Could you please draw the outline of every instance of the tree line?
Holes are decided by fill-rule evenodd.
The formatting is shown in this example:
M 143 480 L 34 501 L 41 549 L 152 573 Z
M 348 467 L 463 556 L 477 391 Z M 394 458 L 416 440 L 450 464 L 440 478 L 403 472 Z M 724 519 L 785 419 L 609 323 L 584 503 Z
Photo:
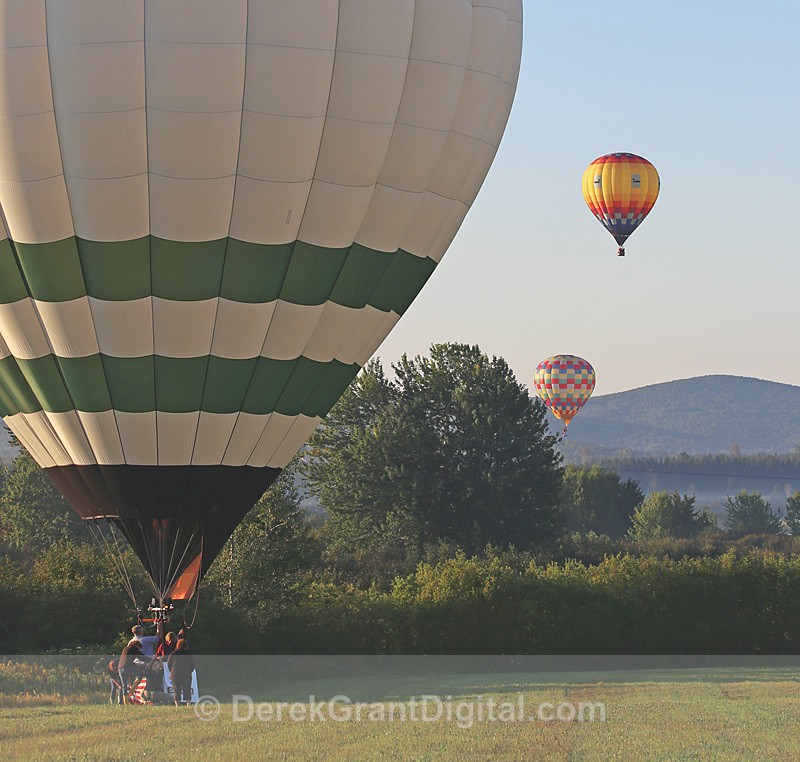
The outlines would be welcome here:
M 365 367 L 306 447 L 235 531 L 201 586 L 201 615 L 195 639 L 210 650 L 280 652 L 349 649 L 375 635 L 376 651 L 403 652 L 402 640 L 390 640 L 386 622 L 418 622 L 431 605 L 426 595 L 452 602 L 435 615 L 445 617 L 476 605 L 471 585 L 496 580 L 499 598 L 480 600 L 499 614 L 520 603 L 519 596 L 533 594 L 559 600 L 559 612 L 539 608 L 554 620 L 535 627 L 555 627 L 572 606 L 574 617 L 589 617 L 586 600 L 606 600 L 614 588 L 597 585 L 610 574 L 627 579 L 625 596 L 644 595 L 631 571 L 637 563 L 662 565 L 660 585 L 706 585 L 690 564 L 705 556 L 721 566 L 698 566 L 712 575 L 729 575 L 726 554 L 753 559 L 753 574 L 768 574 L 773 556 L 790 557 L 800 532 L 800 495 L 793 496 L 783 517 L 761 495 L 745 492 L 728 498 L 723 526 L 691 496 L 661 491 L 646 498 L 638 482 L 603 466 L 564 466 L 556 449 L 559 437 L 548 430 L 543 404 L 532 399 L 502 358 L 488 356 L 474 345 L 435 344 L 427 357 L 403 358 L 387 373 L 377 360 Z M 100 649 L 114 642 L 130 614 L 110 563 L 89 546 L 90 536 L 29 455 L 23 452 L 0 477 L 0 605 L 19 614 L 0 621 L 0 653 L 93 644 Z M 522 640 L 515 626 L 530 631 L 534 621 L 511 617 L 499 628 L 503 653 L 517 648 L 542 649 L 541 639 Z M 407 652 L 437 652 L 434 630 L 405 631 Z M 463 635 L 478 653 L 489 647 L 477 630 Z M 301 507 L 307 491 L 325 513 L 309 515 Z M 416 593 L 422 579 L 437 579 L 438 592 Z M 148 600 L 143 575 L 136 573 L 133 582 L 142 600 Z M 740 585 L 741 569 L 725 584 Z M 800 577 L 792 571 L 785 584 L 792 587 Z M 128 569 L 139 569 L 129 552 Z

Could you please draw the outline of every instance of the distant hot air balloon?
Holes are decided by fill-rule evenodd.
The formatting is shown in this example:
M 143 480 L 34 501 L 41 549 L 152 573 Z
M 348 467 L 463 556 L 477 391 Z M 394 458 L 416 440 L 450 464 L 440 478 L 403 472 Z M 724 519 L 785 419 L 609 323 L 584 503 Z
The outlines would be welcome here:
M 493 161 L 514 100 L 522 43 L 522 0 L 59 0 L 0 0 L 0 415 L 86 522 L 111 522 L 123 532 L 148 571 L 158 598 L 187 599 L 240 520 L 307 439 L 415 298 L 452 242 Z
M 592 394 L 595 387 L 595 371 L 587 361 L 574 355 L 557 355 L 541 361 L 535 370 L 534 385 L 537 393 L 544 403 L 556 418 L 564 422 L 564 431 Z
M 584 199 L 594 215 L 611 234 L 619 245 L 618 256 L 625 256 L 624 243 L 650 212 L 658 198 L 660 187 L 660 178 L 654 166 L 644 158 L 630 153 L 613 153 L 601 157 L 592 162 L 584 172 L 582 183 Z

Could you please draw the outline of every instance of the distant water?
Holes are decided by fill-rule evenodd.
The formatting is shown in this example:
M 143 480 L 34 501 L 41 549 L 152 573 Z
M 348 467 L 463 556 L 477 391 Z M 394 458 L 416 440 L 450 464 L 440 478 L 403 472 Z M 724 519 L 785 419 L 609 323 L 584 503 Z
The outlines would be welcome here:
M 734 496 L 743 490 L 759 493 L 770 502 L 773 508 L 783 511 L 787 498 L 796 491 L 800 491 L 800 473 L 797 478 L 738 476 L 707 474 L 686 474 L 666 473 L 619 468 L 615 469 L 623 479 L 631 478 L 639 482 L 647 495 L 662 490 L 695 496 L 697 508 L 707 507 L 717 514 L 724 513 L 723 504 L 727 496 Z

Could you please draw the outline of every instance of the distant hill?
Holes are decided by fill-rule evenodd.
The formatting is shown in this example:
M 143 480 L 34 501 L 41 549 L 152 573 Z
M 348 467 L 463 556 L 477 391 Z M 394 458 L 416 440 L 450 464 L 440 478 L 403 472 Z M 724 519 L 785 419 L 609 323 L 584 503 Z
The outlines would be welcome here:
M 738 451 L 742 453 L 788 453 L 800 446 L 800 387 L 760 379 L 725 375 L 712 375 L 661 383 L 614 394 L 592 397 L 570 426 L 562 447 L 568 461 L 597 460 L 627 455 L 665 455 L 682 452 L 698 454 Z M 4 425 L 0 435 L 0 462 L 9 462 L 16 454 L 8 442 L 8 432 Z M 551 426 L 560 431 L 560 423 L 551 417 Z
M 578 460 L 582 454 L 590 454 L 593 459 L 610 457 L 624 450 L 636 454 L 705 453 L 734 452 L 751 453 L 759 452 L 788 453 L 800 445 L 800 387 L 752 378 L 723 375 L 713 375 L 661 383 L 614 394 L 592 397 L 571 425 L 563 447 L 567 460 Z

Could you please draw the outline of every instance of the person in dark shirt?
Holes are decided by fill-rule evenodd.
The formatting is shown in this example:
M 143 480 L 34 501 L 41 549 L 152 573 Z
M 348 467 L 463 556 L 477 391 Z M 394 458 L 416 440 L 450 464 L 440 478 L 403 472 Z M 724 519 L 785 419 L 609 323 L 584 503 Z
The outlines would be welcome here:
M 145 685 L 146 688 L 145 693 L 157 691 L 163 691 L 164 685 L 164 678 L 163 674 L 164 666 L 161 658 L 154 654 L 149 660 L 148 664 L 144 667 L 143 676 L 146 682 Z M 147 696 L 143 695 L 143 697 L 147 702 Z
M 185 627 L 179 630 L 177 638 L 182 639 L 186 641 L 186 652 L 191 654 L 191 645 L 188 638 Z
M 183 702 L 188 706 L 191 702 L 192 673 L 195 668 L 193 656 L 188 651 L 188 641 L 182 638 L 177 641 L 175 651 L 168 657 L 167 664 L 172 682 L 174 704 L 179 707 Z
M 110 693 L 109 702 L 113 705 L 119 705 L 123 703 L 123 690 L 117 662 L 112 660 L 108 664 L 107 671 L 110 684 Z
M 135 639 L 131 639 L 123 649 L 118 661 L 118 670 L 121 686 L 123 702 L 127 703 L 130 686 L 132 682 L 142 676 L 142 672 L 146 662 L 144 661 L 140 642 Z
M 166 633 L 166 634 L 156 650 L 156 656 L 166 658 L 174 651 L 177 641 L 177 637 L 174 632 L 171 631 Z

